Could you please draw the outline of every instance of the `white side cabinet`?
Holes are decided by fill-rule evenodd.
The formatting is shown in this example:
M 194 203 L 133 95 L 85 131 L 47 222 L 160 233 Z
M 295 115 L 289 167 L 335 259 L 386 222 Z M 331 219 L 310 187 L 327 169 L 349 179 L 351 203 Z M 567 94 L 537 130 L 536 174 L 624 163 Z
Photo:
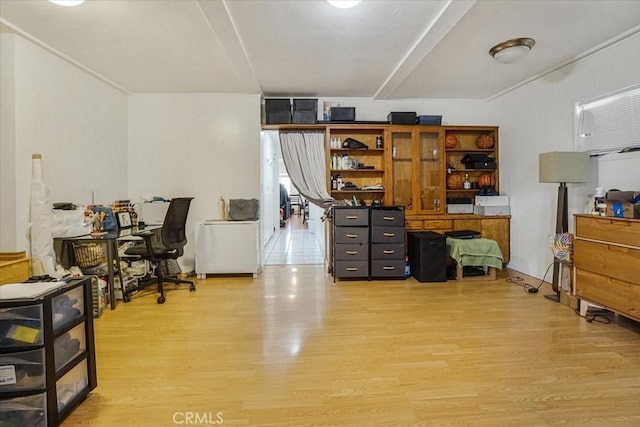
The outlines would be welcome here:
M 261 266 L 259 241 L 259 221 L 204 221 L 195 223 L 195 268 L 198 279 L 203 279 L 208 274 L 253 274 L 254 279 L 261 272 Z

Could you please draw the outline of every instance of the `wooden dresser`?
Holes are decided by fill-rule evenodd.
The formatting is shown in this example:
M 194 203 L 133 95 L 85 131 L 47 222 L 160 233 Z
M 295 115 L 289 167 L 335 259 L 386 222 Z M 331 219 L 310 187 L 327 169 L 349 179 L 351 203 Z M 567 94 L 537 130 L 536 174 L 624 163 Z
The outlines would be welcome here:
M 628 219 L 582 215 L 575 215 L 574 268 L 575 295 L 580 299 L 593 303 L 640 322 L 640 219 Z M 581 315 L 585 314 L 587 304 L 581 304 Z

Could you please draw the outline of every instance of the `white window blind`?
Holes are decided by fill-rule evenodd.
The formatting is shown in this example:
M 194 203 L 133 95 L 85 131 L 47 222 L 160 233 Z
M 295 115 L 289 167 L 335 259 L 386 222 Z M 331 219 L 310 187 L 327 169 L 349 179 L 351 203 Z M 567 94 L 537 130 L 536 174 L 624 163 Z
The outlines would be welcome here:
M 618 152 L 626 148 L 640 147 L 640 87 L 635 87 L 588 102 L 577 102 L 577 131 L 578 151 L 585 151 L 594 154 L 599 154 L 611 152 Z

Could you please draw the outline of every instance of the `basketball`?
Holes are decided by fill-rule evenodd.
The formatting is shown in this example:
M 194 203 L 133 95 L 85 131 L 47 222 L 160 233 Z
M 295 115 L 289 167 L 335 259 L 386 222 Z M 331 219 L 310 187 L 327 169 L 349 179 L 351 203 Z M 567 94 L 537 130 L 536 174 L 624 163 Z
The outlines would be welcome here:
M 484 134 L 486 135 L 480 135 L 476 140 L 476 146 L 480 149 L 490 149 L 494 147 L 494 141 L 493 136 L 489 134 Z
M 463 187 L 463 178 L 460 174 L 456 173 L 452 173 L 447 176 L 447 188 L 450 189 L 459 189 Z
M 455 148 L 458 144 L 458 138 L 453 134 L 447 134 L 445 140 L 445 146 L 450 149 Z
M 482 187 L 495 186 L 496 182 L 495 178 L 492 175 L 488 174 L 483 174 L 478 177 L 477 182 L 479 187 Z

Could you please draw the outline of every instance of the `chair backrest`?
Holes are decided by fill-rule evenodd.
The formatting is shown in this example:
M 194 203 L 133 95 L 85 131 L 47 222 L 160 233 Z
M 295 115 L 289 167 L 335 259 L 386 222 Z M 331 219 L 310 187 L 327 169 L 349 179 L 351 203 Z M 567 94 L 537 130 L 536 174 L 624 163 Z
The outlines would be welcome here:
M 194 197 L 182 197 L 171 199 L 163 224 L 161 232 L 162 240 L 163 245 L 173 249 L 178 249 L 181 254 L 183 248 L 187 242 L 186 233 L 186 222 L 191 201 Z

